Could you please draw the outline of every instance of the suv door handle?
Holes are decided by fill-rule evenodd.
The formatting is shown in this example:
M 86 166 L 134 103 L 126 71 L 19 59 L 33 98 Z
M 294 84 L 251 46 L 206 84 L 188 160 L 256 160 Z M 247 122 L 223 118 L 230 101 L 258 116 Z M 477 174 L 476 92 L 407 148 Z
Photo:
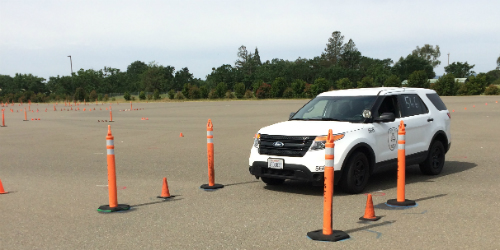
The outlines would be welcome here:
M 429 118 L 428 120 L 427 118 L 427 122 L 430 122 L 434 120 L 433 118 Z

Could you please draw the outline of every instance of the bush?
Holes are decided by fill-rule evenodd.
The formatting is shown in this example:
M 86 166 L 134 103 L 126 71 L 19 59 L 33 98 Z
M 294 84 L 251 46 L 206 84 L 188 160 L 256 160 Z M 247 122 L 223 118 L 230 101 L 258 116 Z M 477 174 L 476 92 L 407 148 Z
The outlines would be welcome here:
M 191 86 L 189 89 L 188 94 L 188 98 L 191 99 L 200 99 L 201 97 L 201 93 L 200 89 L 196 86 Z
M 407 86 L 409 87 L 418 88 L 429 88 L 430 86 L 430 84 L 426 71 L 422 70 L 418 71 L 415 71 L 409 75 L 408 79 L 407 83 L 408 82 Z
M 288 89 L 287 87 L 283 93 L 283 98 L 293 98 L 294 95 L 293 90 L 291 87 L 288 87 Z
M 433 84 L 432 83 L 431 89 L 433 89 L 439 94 L 437 95 L 446 96 L 453 96 L 457 94 L 458 86 L 455 81 L 455 76 L 454 78 L 453 74 L 449 73 L 444 75 L 438 79 L 438 81 Z
M 283 93 L 287 86 L 285 79 L 282 77 L 277 77 L 272 83 L 270 92 L 270 96 L 274 98 L 281 98 L 283 95 Z
M 36 102 L 43 102 L 45 101 L 45 97 L 46 97 L 44 93 L 38 93 L 36 96 Z
M 262 83 L 259 88 L 258 88 L 256 93 L 256 97 L 260 99 L 269 98 L 270 96 L 271 87 L 270 85 L 266 83 Z
M 141 100 L 145 100 L 146 98 L 145 92 L 143 91 L 142 90 L 139 94 L 139 99 Z
M 113 97 L 112 96 L 111 101 L 115 102 L 113 101 L 116 101 L 116 99 L 117 98 Z
M 244 93 L 244 98 L 249 99 L 254 98 L 254 95 L 252 91 L 250 90 L 246 90 L 245 95 Z
M 168 98 L 171 100 L 173 100 L 175 96 L 175 92 L 172 88 L 168 93 Z
M 223 82 L 219 82 L 221 83 L 218 83 L 215 89 L 217 96 L 217 98 L 224 98 L 224 96 L 227 91 L 227 84 Z
M 131 96 L 131 101 L 135 101 L 136 99 L 136 97 L 135 96 Z
M 363 77 L 361 81 L 358 81 L 357 86 L 357 88 L 369 88 L 373 87 L 374 83 L 374 81 L 372 77 L 370 77 L 366 76 L 368 77 Z
M 293 92 L 294 97 L 299 98 L 304 96 L 304 91 L 306 83 L 305 81 L 298 79 L 294 81 L 291 85 Z
M 181 91 L 184 96 L 188 98 L 189 98 L 189 89 L 191 88 L 191 84 L 189 83 L 185 83 L 187 84 L 184 84 L 182 91 Z
M 215 89 L 213 89 L 209 92 L 208 97 L 210 99 L 217 99 L 218 97 L 217 93 L 216 93 Z
M 97 101 L 102 101 L 103 99 L 103 95 L 100 93 L 99 92 L 97 99 L 99 100 Z
M 237 97 L 235 95 L 232 91 L 228 90 L 225 95 L 225 98 L 229 99 L 233 99 Z
M 109 99 L 109 95 L 107 94 L 105 94 L 103 99 L 106 103 Z
M 176 100 L 181 100 L 185 99 L 185 96 L 181 93 L 183 92 L 177 92 L 174 97 Z
M 341 78 L 343 79 L 339 79 L 336 83 L 337 89 L 347 89 L 352 88 L 352 84 L 350 80 L 348 79 L 350 78 Z
M 148 94 L 146 98 L 148 99 L 146 100 L 152 100 L 153 99 L 153 95 L 152 94 Z
M 245 87 L 244 83 L 236 83 L 234 87 L 236 97 L 240 99 L 245 95 Z
M 462 84 L 457 93 L 459 95 L 479 95 L 485 92 L 485 90 L 487 83 L 486 75 L 482 73 L 475 76 L 470 76 L 464 84 Z
M 207 97 L 208 99 L 209 92 L 206 86 L 201 86 L 200 89 L 200 98 L 206 99 Z
M 131 99 L 131 94 L 130 96 L 129 92 L 125 92 L 123 97 L 124 97 L 125 100 L 128 101 Z
M 496 85 L 490 84 L 485 90 L 484 94 L 487 95 L 500 95 L 500 87 L 499 89 Z
M 384 83 L 384 86 L 387 87 L 401 87 L 402 85 L 402 83 L 399 77 L 395 75 L 392 75 L 388 77 Z
M 98 96 L 95 90 L 93 90 L 90 92 L 89 99 L 89 103 L 90 101 L 95 102 L 98 97 Z
M 161 99 L 159 90 L 157 88 L 153 93 L 153 98 L 154 100 L 158 100 Z
M 82 90 L 84 89 L 80 87 L 76 89 L 74 97 L 74 100 L 82 101 L 86 98 L 86 94 L 84 90 Z

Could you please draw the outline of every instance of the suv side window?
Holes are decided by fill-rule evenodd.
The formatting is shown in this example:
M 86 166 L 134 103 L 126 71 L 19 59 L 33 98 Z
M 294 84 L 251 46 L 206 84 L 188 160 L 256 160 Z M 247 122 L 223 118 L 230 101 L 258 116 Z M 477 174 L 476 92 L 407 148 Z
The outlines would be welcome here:
M 401 116 L 400 109 L 398 103 L 398 98 L 395 96 L 386 96 L 382 102 L 377 110 L 377 112 L 376 116 L 379 116 L 383 114 L 384 113 L 388 113 L 386 112 L 393 113 L 395 116 L 395 118 L 400 118 Z
M 425 114 L 429 112 L 428 109 L 421 99 L 417 94 L 404 94 L 399 96 L 399 98 L 401 105 L 401 113 L 402 117 L 407 117 L 416 115 Z

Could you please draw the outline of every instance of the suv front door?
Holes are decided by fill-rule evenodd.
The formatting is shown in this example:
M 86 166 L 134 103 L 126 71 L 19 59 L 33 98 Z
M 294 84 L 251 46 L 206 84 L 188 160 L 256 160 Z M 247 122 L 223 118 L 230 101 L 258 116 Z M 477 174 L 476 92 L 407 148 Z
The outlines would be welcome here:
M 398 103 L 398 99 L 396 95 L 386 96 L 379 105 L 379 106 L 375 108 L 373 116 L 374 118 L 378 117 L 383 113 L 393 113 L 395 116 L 395 121 L 387 122 L 373 122 L 373 129 L 376 141 L 374 149 L 377 163 L 389 161 L 397 158 L 397 148 L 398 128 L 400 120 L 400 111 Z

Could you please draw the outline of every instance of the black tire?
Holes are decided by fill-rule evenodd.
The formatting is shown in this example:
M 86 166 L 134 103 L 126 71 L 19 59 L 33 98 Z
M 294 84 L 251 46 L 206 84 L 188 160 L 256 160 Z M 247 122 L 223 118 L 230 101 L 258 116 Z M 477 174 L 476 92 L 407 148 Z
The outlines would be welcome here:
M 268 185 L 280 185 L 284 183 L 285 179 L 280 179 L 264 177 L 261 177 L 262 181 Z
M 427 158 L 423 162 L 419 164 L 421 172 L 426 175 L 436 175 L 440 174 L 443 168 L 445 161 L 445 150 L 443 145 L 442 142 L 438 141 L 434 141 L 430 146 Z
M 365 154 L 361 152 L 354 152 L 348 160 L 347 164 L 345 164 L 342 170 L 342 177 L 339 184 L 342 190 L 347 193 L 356 194 L 361 193 L 365 188 L 368 182 L 370 173 L 369 161 Z

